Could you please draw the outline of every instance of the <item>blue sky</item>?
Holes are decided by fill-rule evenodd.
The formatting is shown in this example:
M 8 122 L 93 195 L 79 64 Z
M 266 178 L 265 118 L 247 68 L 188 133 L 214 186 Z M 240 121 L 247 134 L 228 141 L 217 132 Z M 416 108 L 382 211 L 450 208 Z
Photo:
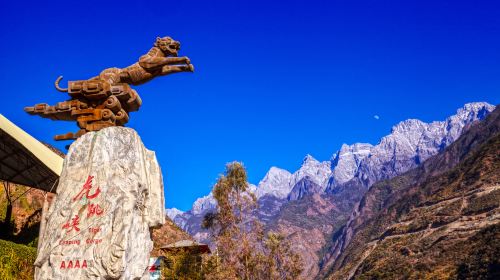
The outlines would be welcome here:
M 86 79 L 109 67 L 124 67 L 134 62 L 150 48 L 156 36 L 171 36 L 182 43 L 180 54 L 189 56 L 196 69 L 195 73 L 183 73 L 159 78 L 136 88 L 143 99 L 141 110 L 131 114 L 130 126 L 138 131 L 147 147 L 155 151 L 163 171 L 167 206 L 187 210 L 196 198 L 208 193 L 227 162 L 238 160 L 246 165 L 251 183 L 257 183 L 272 165 L 295 171 L 307 153 L 326 161 L 343 143 L 368 142 L 375 144 L 395 123 L 408 118 L 418 118 L 425 121 L 443 120 L 466 102 L 485 101 L 495 104 L 500 103 L 500 6 L 497 1 L 263 1 L 233 1 L 118 1 L 49 1 L 2 1 L 0 5 L 0 69 L 1 95 L 4 101 L 0 112 L 37 138 L 63 149 L 66 143 L 52 141 L 53 135 L 78 130 L 74 123 L 54 122 L 25 114 L 22 107 L 42 102 L 55 103 L 67 97 L 53 89 L 53 80 L 63 74 L 67 80 Z

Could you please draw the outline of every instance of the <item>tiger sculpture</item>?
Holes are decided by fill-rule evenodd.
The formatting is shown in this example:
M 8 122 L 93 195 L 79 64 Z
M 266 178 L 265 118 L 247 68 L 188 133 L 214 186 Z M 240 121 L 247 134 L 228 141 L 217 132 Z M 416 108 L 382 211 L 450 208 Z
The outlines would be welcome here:
M 36 115 L 54 120 L 76 121 L 80 129 L 77 133 L 69 133 L 55 136 L 55 140 L 66 140 L 75 139 L 89 131 L 97 131 L 106 127 L 126 124 L 129 119 L 129 112 L 137 111 L 141 105 L 142 101 L 136 91 L 129 86 L 143 84 L 157 77 L 182 72 L 194 72 L 194 67 L 187 56 L 177 57 L 180 49 L 180 42 L 176 41 L 170 37 L 157 37 L 152 48 L 135 63 L 125 68 L 108 68 L 104 70 L 97 76 L 87 80 L 69 81 L 67 88 L 62 88 L 59 84 L 63 77 L 58 77 L 55 82 L 55 88 L 61 92 L 66 92 L 72 97 L 69 101 L 60 102 L 53 106 L 43 103 L 37 104 L 32 107 L 25 107 L 25 111 L 32 115 Z

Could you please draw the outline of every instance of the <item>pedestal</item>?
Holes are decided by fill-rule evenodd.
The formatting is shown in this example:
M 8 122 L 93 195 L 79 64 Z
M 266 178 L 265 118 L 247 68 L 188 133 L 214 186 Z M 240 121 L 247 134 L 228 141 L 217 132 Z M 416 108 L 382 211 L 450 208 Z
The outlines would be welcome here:
M 122 127 L 110 127 L 99 131 L 86 133 L 72 144 L 65 159 L 57 190 L 57 196 L 46 214 L 46 224 L 40 233 L 38 254 L 35 263 L 36 268 L 35 279 L 128 279 L 149 279 L 148 269 L 149 255 L 153 247 L 149 229 L 163 224 L 165 220 L 162 175 L 154 153 L 145 148 L 140 138 L 133 129 Z

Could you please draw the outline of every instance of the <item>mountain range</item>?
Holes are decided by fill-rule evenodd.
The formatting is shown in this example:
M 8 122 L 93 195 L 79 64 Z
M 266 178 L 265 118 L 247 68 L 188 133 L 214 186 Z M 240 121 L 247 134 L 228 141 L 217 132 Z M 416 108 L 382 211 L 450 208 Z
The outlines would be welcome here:
M 332 239 L 333 243 L 326 251 L 321 262 L 321 271 L 317 278 L 344 279 L 500 279 L 500 107 L 491 113 L 484 121 L 474 124 L 468 129 L 453 143 L 442 152 L 431 157 L 421 165 L 400 176 L 375 183 L 363 197 L 343 227 L 337 231 Z
M 446 120 L 427 123 L 414 119 L 402 121 L 393 127 L 390 134 L 382 138 L 378 144 L 358 143 L 350 145 L 345 144 L 326 161 L 318 161 L 310 155 L 306 155 L 299 170 L 293 173 L 277 167 L 271 168 L 257 186 L 250 184 L 250 188 L 257 195 L 259 207 L 255 215 L 270 229 L 281 232 L 287 236 L 305 261 L 304 277 L 311 280 L 317 275 L 324 277 L 338 267 L 339 245 L 339 236 L 343 236 L 345 241 L 350 239 L 350 233 L 346 231 L 345 224 L 351 222 L 367 192 L 379 182 L 383 182 L 421 166 L 430 158 L 441 153 L 471 127 L 488 116 L 496 108 L 488 103 L 477 102 L 466 104 Z M 168 216 L 180 227 L 185 230 L 196 239 L 203 242 L 209 242 L 208 233 L 201 229 L 200 224 L 205 213 L 216 210 L 216 203 L 211 193 L 196 200 L 191 210 L 185 212 L 175 209 L 167 209 Z

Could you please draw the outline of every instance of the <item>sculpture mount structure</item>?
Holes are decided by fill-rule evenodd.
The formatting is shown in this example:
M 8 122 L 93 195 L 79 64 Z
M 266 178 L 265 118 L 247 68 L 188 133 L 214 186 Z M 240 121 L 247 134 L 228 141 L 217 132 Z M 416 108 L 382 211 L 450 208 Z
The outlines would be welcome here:
M 97 76 L 87 80 L 69 81 L 67 89 L 59 86 L 62 76 L 56 79 L 55 86 L 58 91 L 69 93 L 71 99 L 52 106 L 45 103 L 40 103 L 24 109 L 27 113 L 55 120 L 76 121 L 80 130 L 76 133 L 70 133 L 54 136 L 55 140 L 67 140 L 76 139 L 89 131 L 97 131 L 103 128 L 113 126 L 124 126 L 129 120 L 129 113 L 139 110 L 142 100 L 135 90 L 129 85 L 140 85 L 157 77 L 182 72 L 193 72 L 194 68 L 188 57 L 177 57 L 180 49 L 180 42 L 176 41 L 169 37 L 157 37 L 153 47 L 135 63 L 125 68 L 109 68 L 104 70 Z

